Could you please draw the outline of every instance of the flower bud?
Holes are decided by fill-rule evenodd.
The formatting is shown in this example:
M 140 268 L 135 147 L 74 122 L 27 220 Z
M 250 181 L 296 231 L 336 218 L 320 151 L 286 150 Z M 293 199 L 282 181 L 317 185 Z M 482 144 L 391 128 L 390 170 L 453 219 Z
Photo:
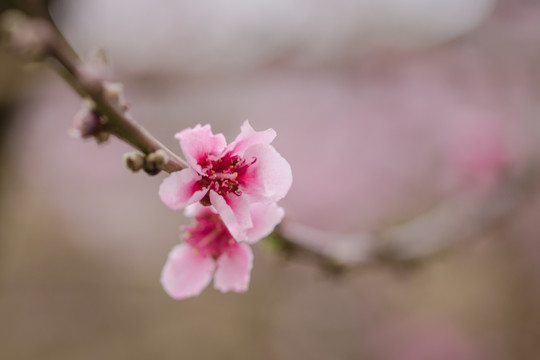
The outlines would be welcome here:
M 144 170 L 147 174 L 151 175 L 155 175 L 159 173 L 163 168 L 168 159 L 167 154 L 161 149 L 147 155 L 144 162 Z
M 106 128 L 105 121 L 86 103 L 81 110 L 76 114 L 73 120 L 73 127 L 70 132 L 72 136 L 84 139 L 91 137 L 94 137 L 98 143 L 102 143 L 108 140 L 109 136 L 109 133 Z
M 125 113 L 128 108 L 127 102 L 125 98 L 123 84 L 119 83 L 111 82 L 103 82 L 104 95 L 120 112 Z
M 144 157 L 142 154 L 135 152 L 129 152 L 131 153 L 126 153 L 123 158 L 125 166 L 129 169 L 135 172 L 139 171 L 143 166 L 144 162 Z

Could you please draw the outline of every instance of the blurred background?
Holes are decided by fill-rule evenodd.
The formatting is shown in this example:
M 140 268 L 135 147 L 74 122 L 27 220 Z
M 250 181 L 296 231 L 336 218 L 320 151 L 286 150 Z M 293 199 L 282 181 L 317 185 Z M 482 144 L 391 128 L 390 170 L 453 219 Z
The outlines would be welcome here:
M 53 0 L 47 4 L 60 29 L 80 54 L 88 58 L 96 48 L 104 48 L 112 62 L 111 77 L 125 84 L 130 110 L 137 120 L 173 150 L 181 152 L 173 134 L 186 127 L 208 123 L 232 141 L 247 118 L 256 129 L 274 128 L 278 134 L 274 146 L 291 163 L 295 183 L 284 201 L 288 222 L 327 234 L 325 247 L 341 236 L 376 232 L 424 218 L 401 246 L 406 252 L 443 239 L 450 250 L 399 266 L 360 268 L 337 277 L 327 273 L 316 263 L 284 258 L 261 244 L 255 247 L 255 262 L 250 289 L 246 294 L 222 294 L 210 287 L 198 298 L 172 301 L 159 286 L 159 275 L 169 250 L 179 242 L 179 225 L 186 222 L 181 213 L 169 211 L 156 194 L 163 175 L 151 177 L 124 170 L 121 156 L 131 148 L 114 139 L 101 146 L 66 135 L 82 100 L 51 71 L 34 64 L 24 64 L 4 46 L 0 47 L 0 359 L 240 359 L 495 360 L 540 358 L 540 196 L 534 171 L 538 166 L 540 98 L 540 3 L 532 0 L 337 0 L 332 2 L 289 0 L 168 1 L 164 0 Z M 26 9 L 39 15 L 40 1 L 34 0 Z M 25 3 L 4 0 L 1 10 Z

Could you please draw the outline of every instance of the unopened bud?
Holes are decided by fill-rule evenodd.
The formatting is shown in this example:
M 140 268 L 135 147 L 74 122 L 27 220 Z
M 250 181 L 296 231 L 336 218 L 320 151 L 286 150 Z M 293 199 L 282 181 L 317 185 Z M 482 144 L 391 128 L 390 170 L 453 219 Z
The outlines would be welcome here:
M 161 171 L 168 160 L 167 154 L 161 149 L 149 154 L 145 159 L 144 166 L 144 170 L 147 174 L 152 175 L 156 175 Z
M 124 87 L 122 83 L 106 82 L 103 83 L 104 94 L 106 98 L 108 98 L 112 105 L 118 108 L 117 109 L 123 113 L 129 108 L 125 99 L 124 91 Z
M 96 105 L 94 101 L 90 98 L 89 97 L 85 97 L 83 100 L 83 108 L 85 108 L 89 110 L 93 111 L 96 109 Z
M 70 134 L 75 137 L 78 137 L 84 139 L 91 137 L 94 137 L 98 143 L 102 143 L 108 140 L 109 136 L 109 133 L 106 128 L 104 120 L 94 111 L 89 109 L 87 106 L 83 106 L 83 108 L 78 112 L 74 118 L 73 123 L 73 127 L 70 131 Z
M 111 72 L 110 65 L 107 54 L 104 49 L 99 48 L 91 51 L 85 58 L 86 59 L 85 64 L 89 67 L 89 71 L 95 74 L 104 80 L 108 79 L 111 74 L 109 73 Z
M 123 160 L 126 167 L 134 172 L 138 171 L 143 167 L 144 163 L 144 157 L 142 154 L 135 152 L 132 152 L 124 154 Z
M 98 94 L 102 91 L 102 85 L 103 77 L 99 70 L 95 68 L 91 65 L 86 63 L 81 63 L 77 68 L 77 75 L 80 81 L 85 87 L 89 94 L 93 95 Z
M 106 131 L 98 131 L 94 136 L 95 139 L 98 144 L 101 144 L 107 141 L 108 141 L 109 137 L 110 137 L 110 133 Z
M 101 121 L 98 115 L 94 111 L 90 111 L 84 108 L 79 111 L 76 115 L 73 121 L 73 126 L 74 130 L 78 133 L 80 137 L 84 139 L 94 135 L 98 130 L 101 125 Z
M 107 67 L 110 63 L 106 51 L 102 48 L 98 48 L 93 51 L 90 55 L 91 62 L 99 65 L 103 67 Z

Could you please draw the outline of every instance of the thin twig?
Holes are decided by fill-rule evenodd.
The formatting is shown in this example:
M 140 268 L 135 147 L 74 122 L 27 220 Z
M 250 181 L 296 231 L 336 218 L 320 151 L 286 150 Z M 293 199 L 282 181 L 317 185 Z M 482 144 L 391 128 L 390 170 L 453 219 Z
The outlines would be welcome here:
M 178 171 L 187 167 L 187 163 L 179 157 L 154 137 L 144 128 L 135 121 L 131 116 L 118 106 L 115 106 L 107 96 L 104 87 L 104 83 L 99 79 L 86 77 L 88 76 L 81 71 L 81 64 L 77 57 L 72 56 L 70 52 L 65 51 L 66 47 L 60 45 L 61 43 L 57 41 L 51 41 L 48 47 L 47 59 L 49 66 L 62 77 L 80 96 L 91 100 L 95 107 L 93 110 L 95 111 L 106 120 L 107 128 L 109 132 L 145 154 L 149 154 L 163 149 L 167 156 L 167 160 L 163 167 L 163 171 L 170 172 Z M 56 40 L 60 35 L 56 27 L 52 27 Z

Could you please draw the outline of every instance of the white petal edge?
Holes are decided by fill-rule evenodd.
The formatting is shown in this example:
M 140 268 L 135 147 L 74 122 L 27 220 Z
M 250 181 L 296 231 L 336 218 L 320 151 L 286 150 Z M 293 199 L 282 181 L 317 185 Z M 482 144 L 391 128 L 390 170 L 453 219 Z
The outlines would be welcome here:
M 241 190 L 247 193 L 253 201 L 272 202 L 280 201 L 288 192 L 292 184 L 292 171 L 288 162 L 270 145 L 254 145 L 247 150 L 245 154 L 245 158 L 248 162 L 255 158 L 257 159 L 253 165 L 249 167 L 243 179 Z
M 271 128 L 264 131 L 259 132 L 255 131 L 247 120 L 246 120 L 241 127 L 240 133 L 237 137 L 227 148 L 230 151 L 243 157 L 244 152 L 250 147 L 254 145 L 261 144 L 267 145 L 271 143 L 276 136 L 276 132 Z
M 254 243 L 269 235 L 282 220 L 285 213 L 284 209 L 280 207 L 275 203 L 266 204 L 262 203 L 255 203 L 250 205 L 250 211 L 253 224 L 253 227 L 247 231 L 247 243 Z
M 249 198 L 245 195 L 239 196 L 230 193 L 226 199 L 212 190 L 210 192 L 210 201 L 213 206 L 220 216 L 223 222 L 233 237 L 238 241 L 247 241 L 247 230 L 251 228 L 253 224 L 251 219 Z

